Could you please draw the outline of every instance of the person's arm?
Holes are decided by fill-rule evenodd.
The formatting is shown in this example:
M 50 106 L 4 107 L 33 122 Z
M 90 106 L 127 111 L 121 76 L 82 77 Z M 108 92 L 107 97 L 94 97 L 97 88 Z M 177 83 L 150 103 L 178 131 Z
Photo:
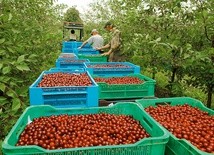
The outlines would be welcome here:
M 78 48 L 80 49 L 84 47 L 88 42 L 89 41 L 84 41 L 86 42 L 83 42 L 81 46 Z
M 110 48 L 110 43 L 106 44 L 106 45 L 99 48 L 95 48 L 98 50 L 101 50 L 105 49 Z
M 108 52 L 103 53 L 102 55 L 106 56 L 111 54 L 112 52 L 118 48 L 119 48 L 120 44 L 120 31 L 117 30 L 114 35 L 110 43 L 109 44 L 110 48 Z

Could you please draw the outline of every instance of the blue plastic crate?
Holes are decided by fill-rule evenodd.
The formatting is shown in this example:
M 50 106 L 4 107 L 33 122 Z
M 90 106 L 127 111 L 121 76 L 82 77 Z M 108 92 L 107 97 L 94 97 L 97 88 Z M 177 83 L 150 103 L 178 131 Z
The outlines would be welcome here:
M 81 46 L 83 42 L 76 42 L 74 48 L 77 48 Z M 89 45 L 88 43 L 84 45 L 84 48 L 92 48 L 90 44 Z
M 86 65 L 86 70 L 89 71 L 90 74 L 105 76 L 106 75 L 126 75 L 136 73 L 134 74 L 139 74 L 140 72 L 140 66 L 138 66 L 128 62 L 87 62 L 85 63 Z M 114 66 L 116 67 L 108 67 L 110 68 L 105 67 L 95 68 L 89 66 L 92 65 L 103 65 Z M 128 67 L 117 67 L 115 66 L 117 65 L 123 65 Z
M 56 71 L 60 72 L 58 71 L 62 72 L 66 71 L 73 72 L 82 72 L 86 71 L 85 68 L 50 68 L 49 71 Z
M 81 46 L 83 42 L 77 41 L 69 41 L 67 42 L 63 42 L 63 43 L 62 47 L 65 48 L 77 48 Z M 85 48 L 91 48 L 91 45 L 87 43 L 84 47 Z
M 81 68 L 86 68 L 86 64 L 85 66 L 84 62 L 91 62 L 87 59 L 75 59 L 77 60 L 71 59 L 67 59 L 61 60 L 63 59 L 57 59 L 56 62 L 56 67 L 61 68 L 78 68 L 76 69 Z
M 80 48 L 82 49 L 75 48 L 74 51 L 74 53 L 81 54 L 100 54 L 100 52 L 92 48 Z
M 29 87 L 30 105 L 51 105 L 57 107 L 64 107 L 62 108 L 71 107 L 97 107 L 98 105 L 98 86 L 88 72 L 79 70 L 77 71 L 73 71 L 57 70 L 55 71 L 43 71 L 36 81 Z M 74 74 L 83 73 L 87 73 L 87 74 L 92 82 L 92 86 L 67 86 L 47 87 L 37 87 L 40 82 L 45 74 L 58 73 L 58 72 L 65 73 L 76 73 Z
M 75 41 L 69 41 L 67 42 L 63 42 L 62 47 L 65 48 L 73 48 L 74 42 Z
M 64 48 L 63 46 L 62 51 L 62 53 L 72 53 L 77 54 L 79 53 L 75 53 L 74 48 Z
M 58 60 L 62 60 L 71 59 L 78 59 L 77 55 L 73 53 L 61 53 L 58 58 Z

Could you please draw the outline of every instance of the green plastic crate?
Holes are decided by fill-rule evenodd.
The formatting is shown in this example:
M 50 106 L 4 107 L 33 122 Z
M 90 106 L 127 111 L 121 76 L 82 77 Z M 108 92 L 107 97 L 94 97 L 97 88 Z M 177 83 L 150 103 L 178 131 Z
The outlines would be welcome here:
M 154 93 L 155 85 L 156 81 L 148 77 L 141 74 L 130 74 L 126 76 L 135 77 L 136 77 L 144 81 L 144 83 L 140 84 L 108 84 L 104 82 L 95 82 L 98 84 L 99 88 L 99 99 L 122 99 L 127 98 L 125 99 L 131 98 L 135 98 L 150 97 L 154 97 Z M 115 77 L 119 77 L 121 76 L 109 75 L 108 76 L 104 76 L 101 78 Z M 100 76 L 91 76 L 94 77 L 102 77 Z
M 204 106 L 204 105 L 201 101 L 188 97 L 177 97 L 173 98 L 169 98 L 151 99 L 146 99 L 136 100 L 137 104 L 139 104 L 142 108 L 146 108 L 150 106 L 155 106 L 159 104 L 169 104 L 173 106 L 177 105 L 181 105 L 188 104 L 192 106 L 192 107 L 196 107 L 203 111 L 210 113 L 208 114 L 210 115 L 214 115 L 214 111 Z M 166 155 L 213 155 L 210 153 L 208 153 L 200 150 L 189 142 L 188 140 L 184 139 L 179 139 L 172 134 L 172 133 L 165 129 L 169 134 L 170 135 L 169 140 L 166 147 Z M 157 121 L 156 123 L 160 125 Z
M 168 141 L 169 136 L 165 130 L 160 126 L 156 124 L 154 120 L 152 120 L 136 103 L 126 102 L 121 102 L 116 104 L 112 106 L 105 107 L 85 108 L 55 108 L 48 105 L 34 106 L 28 107 L 20 117 L 7 136 L 4 141 L 2 145 L 3 151 L 6 155 L 10 155 L 14 154 L 19 155 L 31 154 L 60 155 L 164 155 L 165 146 Z M 102 112 L 113 114 L 119 114 L 132 115 L 134 119 L 139 120 L 141 124 L 144 128 L 152 137 L 145 138 L 133 144 L 123 145 L 118 145 L 98 146 L 90 147 L 72 148 L 52 150 L 47 150 L 35 145 L 23 146 L 15 146 L 18 140 L 19 136 L 24 129 L 27 124 L 29 119 L 32 120 L 39 117 L 46 116 L 64 114 L 72 115 L 81 114 L 89 114 L 104 113 Z
M 102 56 L 97 54 L 91 55 L 78 54 L 78 58 L 81 59 L 87 59 L 91 62 L 107 62 L 107 56 Z

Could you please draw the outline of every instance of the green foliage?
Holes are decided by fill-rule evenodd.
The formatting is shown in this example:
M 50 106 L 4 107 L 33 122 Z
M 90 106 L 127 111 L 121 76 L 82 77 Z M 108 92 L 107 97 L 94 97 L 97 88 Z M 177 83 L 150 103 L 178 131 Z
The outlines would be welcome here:
M 200 64 L 202 63 L 195 59 L 198 52 L 199 53 L 209 53 L 207 57 L 211 58 L 212 56 L 208 49 L 214 49 L 214 34 L 213 24 L 214 18 L 213 14 L 214 10 L 214 1 L 201 1 L 197 0 L 190 3 L 178 0 L 176 1 L 170 1 L 154 0 L 144 1 L 136 0 L 132 1 L 124 0 L 98 0 L 91 5 L 93 12 L 90 12 L 90 17 L 88 22 L 98 21 L 102 26 L 104 22 L 112 19 L 122 32 L 124 48 L 123 49 L 129 61 L 136 63 L 151 73 L 153 78 L 156 78 L 156 74 L 159 72 L 163 72 L 168 79 L 168 83 L 167 87 L 171 90 L 172 94 L 176 96 L 183 95 L 184 89 L 183 82 L 186 76 L 190 76 L 191 79 L 196 79 L 191 82 L 186 83 L 186 85 L 194 85 L 195 87 L 204 88 L 203 90 L 207 93 L 208 88 L 208 79 L 204 76 L 198 76 L 203 74 L 208 75 L 207 73 L 213 64 L 207 63 Z M 199 69 L 195 75 L 194 66 L 189 67 L 190 61 L 196 66 L 202 65 L 205 71 Z M 212 94 L 212 90 L 209 89 L 209 92 Z M 214 82 L 209 79 L 212 83 Z
M 74 7 L 72 7 L 68 9 L 64 15 L 64 21 L 71 22 L 75 22 L 82 23 L 82 19 L 80 18 L 79 11 Z
M 29 106 L 28 95 L 28 88 L 36 79 L 43 70 L 48 69 L 54 64 L 58 54 L 61 40 L 60 18 L 57 11 L 53 6 L 53 1 L 49 0 L 45 1 L 41 0 L 21 1 L 8 1 L 4 0 L 0 2 L 0 72 L 0 118 L 1 122 L 0 131 L 0 140 L 3 140 L 5 136 L 10 130 L 12 126 L 26 107 Z

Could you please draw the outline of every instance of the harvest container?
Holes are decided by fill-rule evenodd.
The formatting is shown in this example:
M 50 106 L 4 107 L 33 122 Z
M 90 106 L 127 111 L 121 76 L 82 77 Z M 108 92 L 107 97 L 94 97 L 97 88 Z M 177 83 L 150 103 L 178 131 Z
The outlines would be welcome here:
M 99 51 L 92 48 L 83 48 L 79 49 L 77 48 L 72 49 L 74 50 L 74 53 L 79 54 L 99 54 Z
M 192 98 L 186 97 L 176 97 L 174 98 L 169 98 L 151 99 L 146 99 L 136 100 L 137 104 L 139 104 L 142 108 L 146 108 L 150 106 L 156 106 L 160 104 L 162 105 L 165 104 L 169 104 L 173 106 L 187 104 L 193 106 L 191 107 L 196 107 L 203 111 L 208 112 L 210 116 L 211 115 L 214 115 L 214 111 L 204 106 L 204 104 L 198 100 Z M 169 140 L 169 141 L 166 146 L 166 155 L 213 155 L 210 153 L 208 153 L 200 150 L 189 142 L 188 140 L 184 139 L 180 139 L 174 136 L 172 133 L 165 129 L 169 134 L 170 135 Z M 155 122 L 159 125 L 160 125 L 157 121 Z
M 136 103 L 124 102 L 122 103 L 118 103 L 115 105 L 106 107 L 80 108 L 55 108 L 51 106 L 45 105 L 28 107 L 20 117 L 7 136 L 3 142 L 2 148 L 5 155 L 10 155 L 14 154 L 19 155 L 24 155 L 41 154 L 45 155 L 49 154 L 54 155 L 164 155 L 165 146 L 168 141 L 169 136 L 166 131 L 164 131 L 162 127 L 158 125 L 143 111 L 139 107 Z M 89 147 L 73 148 L 62 149 L 52 150 L 47 150 L 41 147 L 35 145 L 23 146 L 15 146 L 18 140 L 20 135 L 30 120 L 41 117 L 46 116 L 65 114 L 72 115 L 83 114 L 96 114 L 99 113 L 106 113 L 119 115 L 120 114 L 128 115 L 132 115 L 134 119 L 140 121 L 140 123 L 144 128 L 152 137 L 145 138 L 133 144 L 121 145 L 94 146 Z
M 77 48 L 81 46 L 83 42 L 75 41 L 69 41 L 67 42 L 63 42 L 63 43 L 62 47 L 65 48 Z M 91 48 L 91 45 L 87 43 L 84 47 L 85 48 Z
M 128 62 L 86 62 L 86 70 L 91 74 L 103 76 L 110 75 L 124 75 L 133 74 L 131 73 L 139 74 L 140 72 L 140 66 L 138 66 Z M 95 66 L 97 67 L 94 67 Z
M 62 59 L 64 60 L 60 59 L 57 59 L 56 62 L 56 67 L 61 68 L 86 68 L 86 64 L 85 66 L 84 62 L 89 62 L 89 60 L 87 59 L 75 59 L 77 60 L 69 59 L 71 60 L 67 59 Z
M 107 56 L 102 56 L 98 54 L 78 54 L 79 59 L 87 59 L 91 62 L 107 62 Z
M 152 79 L 141 74 L 129 74 L 128 77 L 136 77 L 145 82 L 141 84 L 110 84 L 103 82 L 98 82 L 94 81 L 98 84 L 99 88 L 99 99 L 110 99 L 135 98 L 150 97 L 154 97 L 154 90 L 156 81 Z M 116 76 L 108 75 L 103 77 L 101 76 L 91 76 L 94 77 L 108 78 L 111 77 L 125 77 L 123 76 Z
M 57 72 L 55 71 L 62 72 L 66 71 L 69 72 L 67 71 L 72 72 L 83 72 L 86 70 L 83 68 L 77 68 L 79 69 L 75 68 L 50 68 L 49 71 L 53 71 Z
M 61 53 L 58 58 L 58 60 L 62 60 L 71 59 L 78 59 L 77 55 L 73 53 Z
M 63 46 L 62 51 L 62 53 L 71 53 L 78 54 L 76 53 L 75 53 L 74 48 L 64 48 Z
M 92 77 L 90 76 L 88 72 L 80 70 L 70 71 L 60 70 L 56 70 L 54 71 L 43 71 L 36 81 L 31 85 L 29 89 L 30 101 L 30 105 L 50 105 L 58 107 L 94 107 L 98 106 L 98 86 L 94 81 Z M 38 87 L 38 85 L 42 79 L 42 78 L 45 74 L 58 73 L 63 73 L 72 73 L 76 74 L 83 73 L 87 73 L 87 74 L 92 82 L 92 86 L 66 86 L 46 87 Z

